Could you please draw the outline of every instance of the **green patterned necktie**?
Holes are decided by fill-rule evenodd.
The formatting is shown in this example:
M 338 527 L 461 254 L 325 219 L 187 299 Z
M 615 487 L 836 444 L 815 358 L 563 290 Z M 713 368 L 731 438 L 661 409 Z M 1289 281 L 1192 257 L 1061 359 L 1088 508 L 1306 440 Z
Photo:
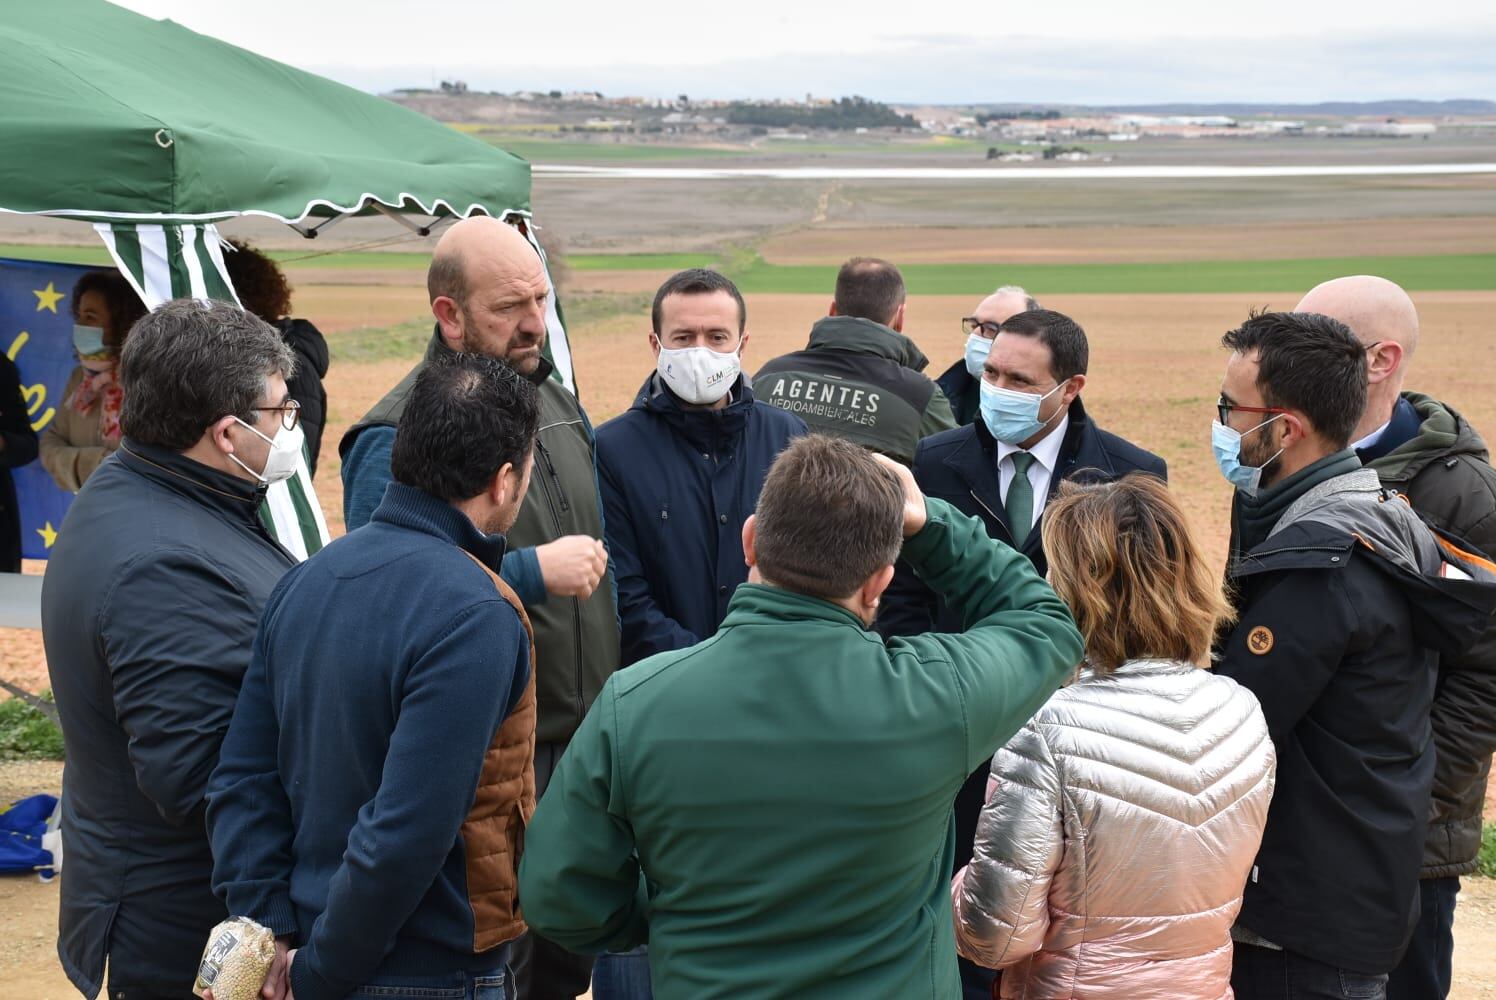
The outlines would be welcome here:
M 1034 499 L 1033 488 L 1027 472 L 1036 459 L 1030 452 L 1018 451 L 1011 456 L 1015 471 L 1014 476 L 1009 486 L 1005 504 L 1010 530 L 1016 547 L 1022 547 L 1032 528 Z

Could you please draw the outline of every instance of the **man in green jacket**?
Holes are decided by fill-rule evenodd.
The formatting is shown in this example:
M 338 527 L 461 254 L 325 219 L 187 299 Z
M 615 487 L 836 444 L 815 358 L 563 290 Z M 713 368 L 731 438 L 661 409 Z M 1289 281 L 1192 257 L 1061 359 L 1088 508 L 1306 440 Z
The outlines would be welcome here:
M 1403 391 L 1404 376 L 1420 339 L 1416 307 L 1403 289 L 1384 278 L 1364 275 L 1328 280 L 1310 291 L 1295 310 L 1325 314 L 1344 322 L 1367 349 L 1368 384 L 1366 408 L 1352 438 L 1362 464 L 1376 472 L 1383 486 L 1404 495 L 1427 522 L 1475 547 L 1487 558 L 1496 559 L 1496 478 L 1484 440 L 1458 412 L 1430 396 Z M 1420 918 L 1411 942 L 1388 982 L 1387 1000 L 1440 1000 L 1449 994 L 1452 982 L 1453 918 L 1461 877 L 1477 871 L 1487 782 L 1496 741 L 1496 626 L 1494 622 L 1475 646 L 1462 655 L 1442 657 L 1430 717 L 1436 754 L 1433 790 L 1420 879 Z
M 1078 664 L 1083 646 L 1068 611 L 1023 556 L 989 537 L 979 522 L 920 494 L 908 470 L 844 441 L 814 434 L 794 441 L 774 463 L 743 535 L 750 582 L 739 587 L 717 635 L 687 649 L 658 654 L 612 676 L 577 733 L 529 827 L 520 888 L 526 919 L 537 932 L 576 950 L 626 949 L 648 940 L 654 993 L 660 998 L 824 996 L 948 998 L 960 995 L 948 896 L 954 845 L 952 799 L 967 775 L 1015 733 Z M 963 619 L 968 631 L 881 641 L 869 628 L 902 546 L 903 555 Z

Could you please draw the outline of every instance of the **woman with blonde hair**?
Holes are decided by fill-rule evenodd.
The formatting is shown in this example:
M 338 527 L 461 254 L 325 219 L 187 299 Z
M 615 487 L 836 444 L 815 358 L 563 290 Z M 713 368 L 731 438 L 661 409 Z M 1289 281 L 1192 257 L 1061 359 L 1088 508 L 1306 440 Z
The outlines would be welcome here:
M 1231 997 L 1232 925 L 1261 839 L 1273 786 L 1275 757 L 1262 711 L 1250 691 L 1206 668 L 1213 632 L 1228 613 L 1216 575 L 1207 567 L 1180 507 L 1160 480 L 1136 473 L 1111 484 L 1064 486 L 1045 512 L 1043 536 L 1052 585 L 1069 606 L 1086 642 L 1086 658 L 1074 682 L 1059 691 L 995 757 L 971 863 L 956 875 L 951 892 L 959 953 L 978 964 L 1002 969 L 1001 998 L 1156 998 L 1214 1000 Z

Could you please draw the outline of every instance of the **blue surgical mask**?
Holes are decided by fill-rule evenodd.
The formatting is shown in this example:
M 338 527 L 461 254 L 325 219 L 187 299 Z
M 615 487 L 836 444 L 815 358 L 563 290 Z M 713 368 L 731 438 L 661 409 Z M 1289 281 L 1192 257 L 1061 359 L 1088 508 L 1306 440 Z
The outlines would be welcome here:
M 997 441 L 1017 446 L 1042 430 L 1046 422 L 1038 419 L 1042 402 L 1065 386 L 1063 381 L 1046 393 L 1039 395 L 998 388 L 983 381 L 980 387 L 980 410 L 984 423 Z
M 104 330 L 100 327 L 75 324 L 73 328 L 73 343 L 79 358 L 83 360 L 96 360 L 105 356 L 109 353 L 104 341 Z
M 979 333 L 971 333 L 967 340 L 964 353 L 964 358 L 966 370 L 973 378 L 982 379 L 984 367 L 992 345 L 992 339 L 983 336 Z
M 1247 497 L 1253 497 L 1257 494 L 1264 468 L 1284 452 L 1282 448 L 1260 466 L 1241 465 L 1240 456 L 1243 437 L 1277 420 L 1283 414 L 1276 414 L 1245 432 L 1239 432 L 1215 420 L 1212 426 L 1212 448 L 1219 468 L 1225 478 Z

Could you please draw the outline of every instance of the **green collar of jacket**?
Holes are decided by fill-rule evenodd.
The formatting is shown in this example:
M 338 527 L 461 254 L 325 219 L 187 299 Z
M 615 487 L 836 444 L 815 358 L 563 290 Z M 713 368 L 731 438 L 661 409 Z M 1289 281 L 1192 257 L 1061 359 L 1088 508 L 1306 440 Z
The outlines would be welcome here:
M 1422 421 L 1417 435 L 1388 454 L 1367 464 L 1386 482 L 1405 482 L 1412 479 L 1431 462 L 1444 459 L 1456 454 L 1468 454 L 1480 461 L 1488 461 L 1488 449 L 1476 431 L 1451 408 L 1430 396 L 1405 391 L 1401 396 L 1412 405 Z
M 808 345 L 809 350 L 833 350 L 874 356 L 893 361 L 916 372 L 922 372 L 928 365 L 928 359 L 911 339 L 887 326 L 863 318 L 843 316 L 828 316 L 816 322 L 812 328 Z
M 795 621 L 819 621 L 831 624 L 847 625 L 871 636 L 863 622 L 849 610 L 831 602 L 767 584 L 744 583 L 738 586 L 733 595 L 721 627 L 725 629 L 737 625 L 754 625 Z

